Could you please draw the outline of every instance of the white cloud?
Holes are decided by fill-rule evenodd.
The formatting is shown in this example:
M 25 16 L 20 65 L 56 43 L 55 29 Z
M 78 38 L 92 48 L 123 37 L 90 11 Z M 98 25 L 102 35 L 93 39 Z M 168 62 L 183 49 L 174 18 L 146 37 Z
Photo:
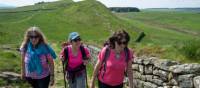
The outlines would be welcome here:
M 97 0 L 103 3 L 108 7 L 123 7 L 127 6 L 132 7 L 147 8 L 170 8 L 185 7 L 200 7 L 200 0 Z
M 0 0 L 0 3 L 7 4 L 8 5 L 19 6 L 32 5 L 37 2 L 43 1 L 48 2 L 57 1 L 59 0 Z
M 163 8 L 168 8 L 185 7 L 200 7 L 200 0 L 97 0 L 99 1 L 106 5 L 108 7 L 123 7 L 127 6 L 131 7 L 146 8 L 158 8 L 156 7 Z M 54 1 L 59 1 L 57 0 L 0 0 L 0 3 L 10 5 L 18 6 L 31 5 L 37 2 L 43 1 L 47 2 Z M 73 0 L 77 2 L 78 1 L 83 1 L 81 0 Z

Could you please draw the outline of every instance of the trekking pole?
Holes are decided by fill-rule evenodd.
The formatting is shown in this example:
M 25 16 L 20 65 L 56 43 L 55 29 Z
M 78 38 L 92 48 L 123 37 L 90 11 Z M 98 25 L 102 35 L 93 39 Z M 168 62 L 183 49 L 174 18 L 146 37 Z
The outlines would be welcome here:
M 89 88 L 87 78 L 87 70 L 85 65 L 85 69 L 86 79 L 86 88 Z
M 66 73 L 65 75 L 65 70 L 64 65 L 65 67 L 63 60 L 62 62 L 63 72 L 64 78 L 64 82 L 65 88 L 66 88 L 66 81 L 65 77 Z

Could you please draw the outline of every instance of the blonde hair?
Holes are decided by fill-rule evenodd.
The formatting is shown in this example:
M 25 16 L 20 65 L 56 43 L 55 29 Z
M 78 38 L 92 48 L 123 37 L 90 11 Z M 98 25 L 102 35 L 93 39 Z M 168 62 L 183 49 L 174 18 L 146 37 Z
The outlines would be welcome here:
M 39 27 L 34 27 L 36 26 L 28 28 L 24 35 L 24 38 L 22 43 L 20 47 L 20 49 L 25 49 L 27 45 L 27 43 L 30 41 L 30 37 L 32 33 L 36 33 L 36 34 L 39 38 L 39 43 L 37 44 L 42 43 L 47 44 L 47 41 L 44 35 L 40 29 Z

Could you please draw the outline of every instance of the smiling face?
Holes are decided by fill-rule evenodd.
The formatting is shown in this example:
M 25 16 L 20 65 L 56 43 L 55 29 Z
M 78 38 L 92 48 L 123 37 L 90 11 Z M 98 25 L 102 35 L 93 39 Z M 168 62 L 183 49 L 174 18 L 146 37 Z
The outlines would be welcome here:
M 30 41 L 33 45 L 34 46 L 36 46 L 39 42 L 40 37 L 39 36 L 36 32 L 31 32 L 33 33 L 30 33 L 29 37 Z
M 127 42 L 125 38 L 118 40 L 115 42 L 116 49 L 117 47 L 119 50 L 123 50 L 127 45 Z
M 80 46 L 81 44 L 81 39 L 82 38 L 78 37 L 73 40 L 71 40 L 72 45 L 75 46 Z

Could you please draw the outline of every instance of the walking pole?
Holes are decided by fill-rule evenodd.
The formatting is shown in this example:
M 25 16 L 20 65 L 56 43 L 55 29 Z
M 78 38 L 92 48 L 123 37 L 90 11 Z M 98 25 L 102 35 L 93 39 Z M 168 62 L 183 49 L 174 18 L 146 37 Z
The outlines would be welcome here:
M 86 79 L 86 88 L 89 88 L 87 80 L 87 70 L 85 65 L 85 69 Z
M 66 88 L 66 81 L 65 76 L 66 76 L 65 72 L 65 68 L 64 65 L 65 67 L 63 60 L 62 62 L 63 72 L 64 78 L 64 82 L 65 88 Z

